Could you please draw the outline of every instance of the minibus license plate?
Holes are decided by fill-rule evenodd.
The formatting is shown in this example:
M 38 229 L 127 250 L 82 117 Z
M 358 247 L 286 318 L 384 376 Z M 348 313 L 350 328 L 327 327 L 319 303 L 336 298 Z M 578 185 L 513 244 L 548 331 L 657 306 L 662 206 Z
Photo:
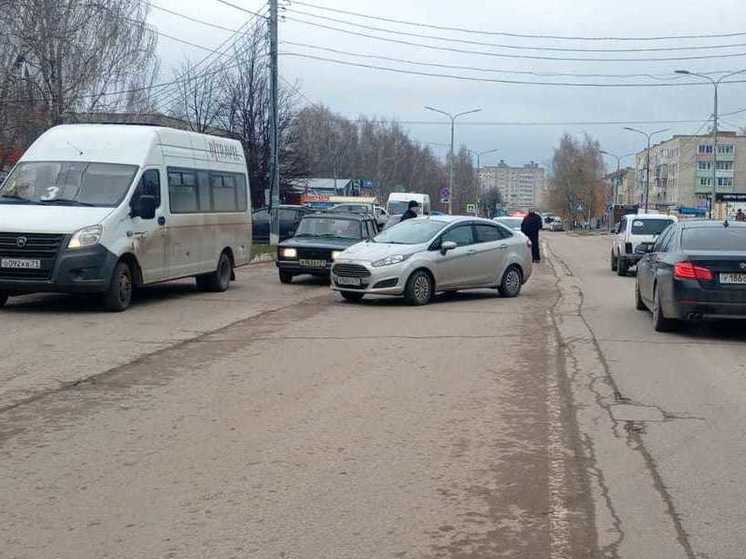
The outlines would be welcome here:
M 320 259 L 300 259 L 300 265 L 309 268 L 322 269 L 326 268 L 326 260 Z
M 353 286 L 359 287 L 361 284 L 361 279 L 359 278 L 341 277 L 337 277 L 337 281 L 338 285 Z
M 746 285 L 746 274 L 742 273 L 720 273 L 720 284 L 729 284 Z
M 41 269 L 41 261 L 38 259 L 30 259 L 8 258 L 2 258 L 0 261 L 0 268 L 11 269 L 27 269 L 36 270 Z

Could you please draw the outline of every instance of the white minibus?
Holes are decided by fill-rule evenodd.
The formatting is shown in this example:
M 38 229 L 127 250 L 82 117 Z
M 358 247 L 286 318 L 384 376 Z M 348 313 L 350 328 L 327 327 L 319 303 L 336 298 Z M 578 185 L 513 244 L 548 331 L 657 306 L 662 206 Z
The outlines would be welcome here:
M 13 296 L 38 292 L 87 293 L 100 295 L 106 308 L 113 311 L 124 311 L 130 304 L 134 288 L 185 277 L 195 277 L 199 289 L 218 292 L 227 291 L 236 267 L 248 264 L 251 257 L 251 215 L 249 183 L 242 145 L 236 140 L 161 127 L 133 125 L 81 124 L 56 126 L 45 132 L 26 152 L 0 187 L 0 308 Z

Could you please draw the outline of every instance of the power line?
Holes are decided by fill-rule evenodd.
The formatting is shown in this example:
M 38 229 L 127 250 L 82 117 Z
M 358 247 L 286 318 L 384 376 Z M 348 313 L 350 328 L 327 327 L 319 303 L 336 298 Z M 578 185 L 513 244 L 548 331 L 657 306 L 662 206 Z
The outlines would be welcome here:
M 214 53 L 217 56 L 216 60 L 223 58 L 230 48 L 236 45 L 240 39 L 255 28 L 262 20 L 254 21 L 258 18 L 262 18 L 262 14 L 260 13 L 249 18 L 236 30 L 218 46 L 214 52 L 204 57 L 184 71 L 180 76 L 183 77 L 195 70 L 212 58 Z M 159 96 L 151 101 L 155 103 L 166 105 L 166 110 L 171 110 L 181 94 L 177 88 L 170 92 L 161 92 Z M 222 68 L 218 70 L 219 72 L 234 68 L 236 64 L 228 68 Z M 194 77 L 190 80 L 199 79 L 199 77 Z M 249 27 L 252 22 L 256 22 L 250 27 Z
M 152 29 L 157 35 L 168 39 L 177 42 L 191 46 L 195 48 L 217 54 L 220 52 L 218 50 L 195 43 L 173 36 L 156 29 Z
M 214 0 L 220 3 L 226 5 L 235 9 L 255 16 L 256 17 L 262 17 L 266 18 L 266 13 L 264 16 L 260 13 L 252 11 L 232 3 L 225 0 Z
M 655 87 L 701 86 L 710 85 L 704 81 L 675 83 L 618 83 L 564 82 L 529 81 L 466 76 L 454 74 L 434 73 L 388 67 L 377 65 L 352 62 L 331 58 L 291 52 L 282 52 L 282 56 L 291 56 L 320 61 L 330 62 L 336 64 L 354 67 L 386 71 L 401 74 L 452 79 L 475 82 L 508 84 L 527 85 L 606 88 Z M 734 80 L 722 83 L 746 83 L 746 80 Z
M 676 74 L 662 75 L 656 75 L 648 73 L 622 74 L 576 73 L 544 72 L 540 72 L 524 70 L 513 70 L 435 63 L 421 62 L 398 58 L 335 49 L 312 44 L 289 41 L 281 41 L 284 45 L 298 46 L 332 53 L 361 58 L 374 59 L 421 66 L 473 71 L 525 75 L 542 77 L 600 78 L 609 79 L 634 78 L 645 78 L 657 80 L 671 79 L 675 80 L 684 78 L 684 76 Z
M 542 34 L 524 34 L 500 31 L 487 31 L 460 27 L 442 26 L 406 20 L 377 16 L 351 11 L 332 8 L 297 0 L 291 0 L 290 3 L 327 11 L 368 19 L 437 30 L 476 34 L 488 36 L 499 36 L 532 39 L 541 39 L 587 41 L 649 41 L 695 39 L 707 39 L 746 36 L 746 32 L 721 33 L 717 34 L 694 34 L 663 36 L 577 36 Z
M 201 24 L 206 26 L 225 31 L 230 32 L 235 32 L 238 30 L 230 28 L 217 24 L 196 18 L 167 9 L 150 2 L 147 4 L 152 8 L 172 15 L 186 20 Z
M 531 60 L 589 62 L 665 62 L 745 57 L 746 53 L 730 53 L 715 55 L 683 56 L 679 57 L 639 58 L 591 58 L 569 57 L 556 57 L 533 55 L 524 55 L 471 50 L 440 46 L 423 43 L 390 38 L 353 31 L 285 15 L 285 19 L 311 26 L 375 40 L 434 50 L 495 57 L 501 58 Z
M 593 53 L 626 53 L 649 52 L 667 52 L 697 50 L 714 50 L 730 48 L 739 48 L 746 47 L 746 43 L 737 43 L 713 45 L 702 45 L 666 47 L 612 49 L 599 49 L 535 46 L 519 45 L 470 40 L 419 33 L 414 33 L 357 23 L 342 19 L 324 16 L 301 10 L 289 9 L 287 11 L 293 13 L 364 29 L 411 37 L 431 39 L 456 43 L 514 50 Z

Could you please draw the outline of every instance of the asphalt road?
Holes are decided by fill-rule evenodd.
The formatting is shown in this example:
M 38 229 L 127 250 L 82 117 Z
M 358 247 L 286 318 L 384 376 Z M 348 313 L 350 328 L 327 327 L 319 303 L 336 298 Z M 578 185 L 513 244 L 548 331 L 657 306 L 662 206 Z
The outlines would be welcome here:
M 608 238 L 565 236 L 549 238 L 563 298 L 556 314 L 562 332 L 579 423 L 593 488 L 600 550 L 607 556 L 627 557 L 741 559 L 746 548 L 746 473 L 743 466 L 746 459 L 746 345 L 746 328 L 743 323 L 689 325 L 673 335 L 653 332 L 650 313 L 634 310 L 634 276 L 620 278 L 610 271 Z
M 85 300 L 58 296 L 19 297 L 0 313 L 0 557 L 7 558 L 408 558 L 729 558 L 742 557 L 746 548 L 744 463 L 744 328 L 697 326 L 676 334 L 655 334 L 647 314 L 634 310 L 633 278 L 618 278 L 608 270 L 608 241 L 605 237 L 546 234 L 547 256 L 518 299 L 504 299 L 489 290 L 441 297 L 428 307 L 411 308 L 396 300 L 378 299 L 359 305 L 345 303 L 317 280 L 281 286 L 271 265 L 244 268 L 231 292 L 205 296 L 185 282 L 148 289 L 128 313 L 103 314 Z
M 105 315 L 83 300 L 57 296 L 18 298 L 2 313 L 4 361 L 0 365 L 0 556 L 17 558 L 160 557 L 362 558 L 385 557 L 590 557 L 595 545 L 589 487 L 576 456 L 574 422 L 563 417 L 570 398 L 557 366 L 558 346 L 549 310 L 558 298 L 551 267 L 543 265 L 518 299 L 502 299 L 493 290 L 442 297 L 426 308 L 411 308 L 396 300 L 380 299 L 357 305 L 345 303 L 318 281 L 281 287 L 271 266 L 256 266 L 242 272 L 234 289 L 223 295 L 201 295 L 186 283 L 151 289 L 127 314 Z

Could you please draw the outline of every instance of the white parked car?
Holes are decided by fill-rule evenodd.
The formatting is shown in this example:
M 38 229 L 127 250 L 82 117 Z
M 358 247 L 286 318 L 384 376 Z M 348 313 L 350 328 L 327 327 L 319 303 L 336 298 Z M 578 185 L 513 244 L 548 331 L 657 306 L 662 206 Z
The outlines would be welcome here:
M 611 254 L 610 261 L 611 270 L 617 272 L 620 277 L 626 275 L 630 267 L 635 266 L 644 254 L 636 251 L 637 247 L 644 243 L 652 243 L 668 226 L 677 221 L 677 217 L 664 214 L 652 213 L 644 213 L 642 214 L 628 214 L 623 216 L 618 225 L 612 238 Z
M 411 305 L 426 305 L 437 292 L 477 288 L 496 288 L 505 297 L 516 297 L 532 273 L 532 260 L 529 240 L 522 233 L 513 231 L 490 220 L 464 216 L 443 216 L 411 219 L 385 230 L 371 241 L 359 243 L 343 251 L 335 260 L 331 273 L 332 288 L 349 301 L 358 301 L 368 294 L 403 296 Z

